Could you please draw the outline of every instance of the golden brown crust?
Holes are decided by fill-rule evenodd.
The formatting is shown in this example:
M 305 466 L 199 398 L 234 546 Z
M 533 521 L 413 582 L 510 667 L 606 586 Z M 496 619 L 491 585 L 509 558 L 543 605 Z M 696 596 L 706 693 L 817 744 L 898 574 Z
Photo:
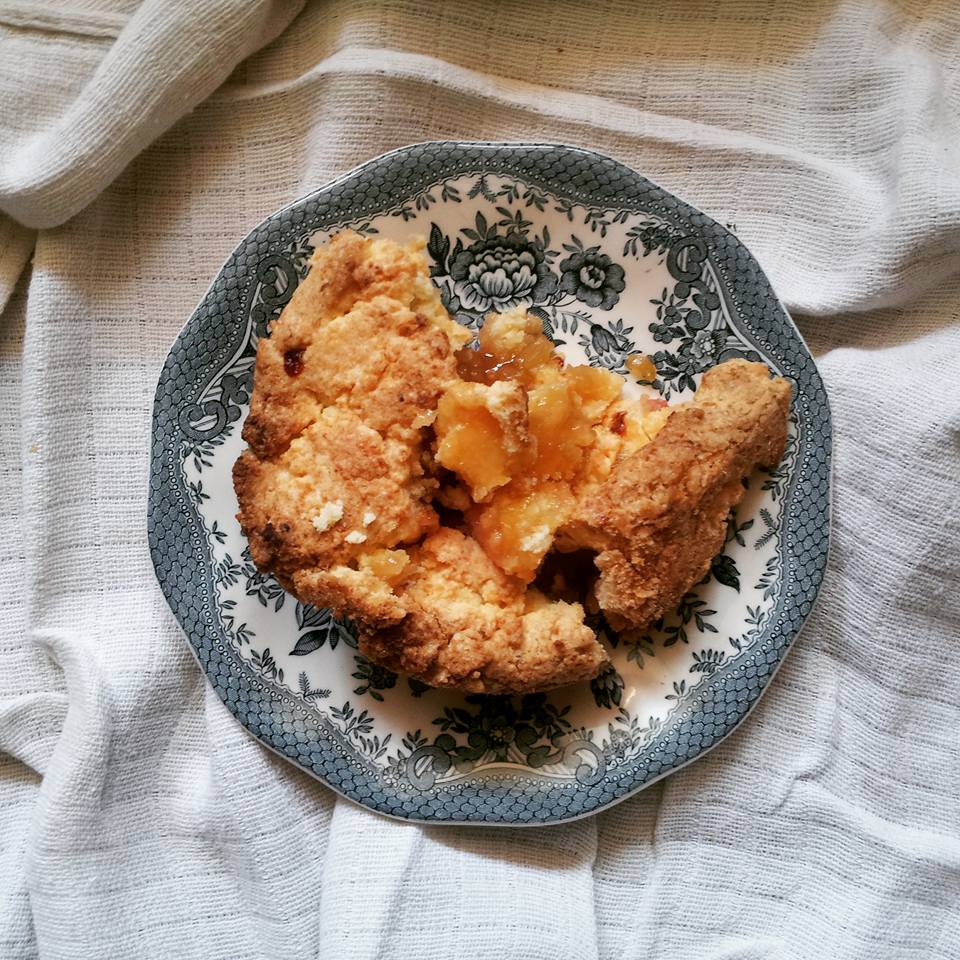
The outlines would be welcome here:
M 469 340 L 469 334 L 449 319 L 428 276 L 422 253 L 422 242 L 404 246 L 385 240 L 367 240 L 350 231 L 338 234 L 314 253 L 309 273 L 273 325 L 270 338 L 259 341 L 255 371 L 255 390 L 242 435 L 255 455 L 266 459 L 276 455 L 314 419 L 317 407 L 336 401 L 352 407 L 359 413 L 378 416 L 382 421 L 409 422 L 411 411 L 434 401 L 454 370 L 451 345 L 458 346 Z M 284 362 L 301 351 L 302 373 L 290 375 Z M 384 424 L 371 420 L 367 422 L 377 430 Z
M 693 402 L 676 408 L 651 444 L 618 460 L 609 478 L 585 498 L 565 533 L 565 540 L 597 550 L 596 565 L 600 573 L 596 588 L 597 601 L 615 626 L 645 627 L 674 607 L 680 597 L 706 574 L 712 558 L 722 549 L 728 513 L 744 495 L 743 481 L 756 466 L 774 466 L 783 454 L 790 399 L 789 382 L 771 378 L 765 365 L 733 359 L 707 372 Z
M 438 484 L 422 470 L 424 435 L 417 418 L 432 407 L 455 374 L 453 346 L 468 336 L 449 319 L 427 274 L 420 243 L 404 246 L 385 240 L 370 241 L 345 232 L 317 251 L 309 274 L 275 323 L 271 337 L 258 343 L 254 393 L 243 435 L 250 445 L 234 465 L 234 483 L 240 509 L 237 517 L 249 540 L 251 556 L 259 568 L 273 572 L 296 590 L 306 571 L 316 572 L 309 591 L 310 600 L 356 616 L 362 613 L 382 621 L 401 616 L 388 585 L 372 576 L 332 579 L 319 576 L 334 568 L 355 566 L 362 553 L 415 541 L 438 525 L 430 501 Z M 297 364 L 284 363 L 291 350 Z
M 346 564 L 369 550 L 416 540 L 437 525 L 436 515 L 429 504 L 434 482 L 421 477 L 419 464 L 410 443 L 383 437 L 350 412 L 329 406 L 279 457 L 268 461 L 258 460 L 251 451 L 245 451 L 234 465 L 234 483 L 241 509 L 240 522 L 249 539 L 252 559 L 258 566 L 290 577 L 300 568 Z M 322 517 L 330 505 L 339 505 L 339 519 L 324 530 Z M 358 533 L 363 535 L 361 542 L 351 543 Z
M 403 619 L 407 613 L 406 606 L 385 581 L 366 570 L 340 565 L 325 569 L 315 567 L 298 570 L 293 575 L 292 585 L 294 593 L 303 601 L 319 607 L 329 607 L 342 615 L 346 614 L 374 629 L 391 625 Z
M 411 551 L 414 574 L 402 587 L 401 600 L 408 612 L 400 622 L 384 629 L 361 628 L 360 647 L 367 656 L 391 668 L 411 674 L 434 686 L 455 686 L 469 692 L 494 694 L 541 690 L 593 676 L 608 657 L 591 629 L 583 624 L 584 611 L 580 605 L 548 600 L 502 572 L 487 556 L 477 542 L 455 530 L 443 528 L 429 535 L 422 544 Z

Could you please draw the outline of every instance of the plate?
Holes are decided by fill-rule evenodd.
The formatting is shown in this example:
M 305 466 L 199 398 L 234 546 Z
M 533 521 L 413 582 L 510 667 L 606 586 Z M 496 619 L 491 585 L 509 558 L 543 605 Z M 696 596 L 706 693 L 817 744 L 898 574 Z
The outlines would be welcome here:
M 435 142 L 410 146 L 376 158 L 265 219 L 235 249 L 169 352 L 156 389 L 147 535 L 159 583 L 209 681 L 232 714 L 255 737 L 341 794 L 380 813 L 409 820 L 451 823 L 549 824 L 596 813 L 697 758 L 731 732 L 761 696 L 812 608 L 824 571 L 828 550 L 831 425 L 825 389 L 806 346 L 754 258 L 732 232 L 617 161 L 586 150 L 562 145 Z M 755 473 L 710 572 L 655 629 L 628 643 L 596 626 L 613 646 L 613 664 L 592 682 L 525 697 L 470 696 L 435 690 L 369 662 L 359 652 L 350 624 L 299 602 L 253 566 L 237 522 L 230 468 L 242 449 L 241 430 L 251 391 L 256 346 L 301 281 L 314 245 L 347 226 L 369 236 L 427 236 L 431 272 L 450 313 L 473 330 L 488 311 L 527 306 L 568 359 L 619 371 L 631 353 L 650 354 L 658 367 L 657 389 L 672 403 L 690 398 L 706 368 L 733 356 L 761 359 L 793 384 L 792 416 L 785 458 L 775 470 Z

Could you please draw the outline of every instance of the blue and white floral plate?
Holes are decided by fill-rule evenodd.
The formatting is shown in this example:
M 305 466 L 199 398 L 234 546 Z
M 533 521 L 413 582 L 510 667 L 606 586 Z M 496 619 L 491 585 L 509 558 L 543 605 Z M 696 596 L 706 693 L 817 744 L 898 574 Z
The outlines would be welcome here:
M 698 757 L 732 731 L 760 697 L 809 613 L 824 572 L 828 546 L 831 422 L 824 387 L 806 347 L 753 257 L 731 232 L 623 165 L 583 149 L 554 145 L 438 142 L 411 146 L 377 158 L 267 218 L 236 248 L 173 346 L 160 376 L 155 400 L 148 522 L 149 543 L 160 584 L 207 677 L 232 714 L 258 739 L 343 795 L 384 814 L 418 821 L 496 824 L 549 824 L 588 815 L 609 806 Z M 256 346 L 301 280 L 314 245 L 343 228 L 398 238 L 426 235 L 434 279 L 451 314 L 473 329 L 487 311 L 531 307 L 568 358 L 622 372 L 631 352 L 653 355 L 659 375 L 656 386 L 669 401 L 688 399 L 707 368 L 731 356 L 761 358 L 795 385 L 787 455 L 775 471 L 754 475 L 710 574 L 657 629 L 627 644 L 610 635 L 614 663 L 593 682 L 523 698 L 466 696 L 433 690 L 373 664 L 359 654 L 352 630 L 325 611 L 300 604 L 254 567 L 237 523 L 230 468 L 244 446 L 239 431 L 248 406 Z

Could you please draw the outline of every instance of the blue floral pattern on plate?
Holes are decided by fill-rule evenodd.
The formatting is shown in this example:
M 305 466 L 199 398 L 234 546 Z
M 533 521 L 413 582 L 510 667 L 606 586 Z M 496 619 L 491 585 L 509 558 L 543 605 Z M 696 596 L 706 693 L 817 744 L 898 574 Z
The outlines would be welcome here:
M 156 393 L 147 531 L 158 579 L 205 673 L 228 708 L 257 738 L 344 795 L 387 815 L 439 823 L 550 824 L 599 811 L 699 756 L 731 731 L 759 698 L 811 608 L 825 568 L 829 528 L 830 416 L 823 385 L 806 348 L 754 259 L 732 233 L 614 160 L 578 148 L 531 144 L 426 143 L 382 156 L 266 219 L 236 249 L 170 351 Z M 230 470 L 243 445 L 239 431 L 249 403 L 256 346 L 302 279 L 314 245 L 346 226 L 368 235 L 426 235 L 432 276 L 451 315 L 474 330 L 488 311 L 528 307 L 567 358 L 624 373 L 631 353 L 652 355 L 657 376 L 646 385 L 671 402 L 689 398 L 704 371 L 733 355 L 762 360 L 794 384 L 794 406 L 786 455 L 777 469 L 755 475 L 707 577 L 652 629 L 616 635 L 600 616 L 590 624 L 613 648 L 613 662 L 591 683 L 521 698 L 468 696 L 432 689 L 370 662 L 358 652 L 353 624 L 298 602 L 253 565 L 236 521 Z

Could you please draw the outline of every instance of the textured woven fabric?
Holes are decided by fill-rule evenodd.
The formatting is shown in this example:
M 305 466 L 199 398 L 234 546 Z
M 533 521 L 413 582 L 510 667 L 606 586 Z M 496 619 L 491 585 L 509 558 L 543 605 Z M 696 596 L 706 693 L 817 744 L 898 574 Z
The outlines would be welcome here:
M 957 482 L 960 471 L 960 13 L 951 1 L 707 2 L 464 5 L 309 3 L 279 37 L 224 78 L 236 62 L 282 29 L 296 5 L 83 3 L 53 17 L 34 4 L 0 2 L 0 211 L 0 291 L 13 291 L 0 320 L 0 932 L 0 957 L 245 957 L 749 960 L 960 957 L 960 677 L 953 667 L 960 630 Z M 343 800 L 253 742 L 208 690 L 155 583 L 144 540 L 150 410 L 158 371 L 171 341 L 235 242 L 267 213 L 369 157 L 404 143 L 433 138 L 556 140 L 589 146 L 622 160 L 739 231 L 797 317 L 830 390 L 836 439 L 832 559 L 818 605 L 764 699 L 743 728 L 697 763 L 601 815 L 569 825 L 521 831 L 418 827 L 384 820 Z M 129 86 L 140 74 L 152 78 L 150 103 Z

